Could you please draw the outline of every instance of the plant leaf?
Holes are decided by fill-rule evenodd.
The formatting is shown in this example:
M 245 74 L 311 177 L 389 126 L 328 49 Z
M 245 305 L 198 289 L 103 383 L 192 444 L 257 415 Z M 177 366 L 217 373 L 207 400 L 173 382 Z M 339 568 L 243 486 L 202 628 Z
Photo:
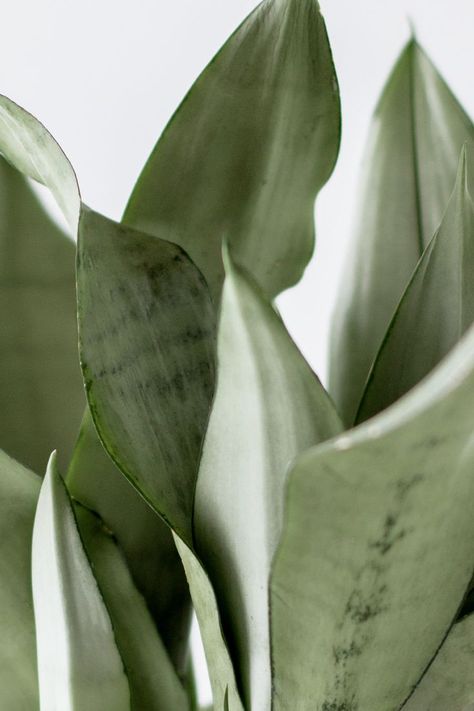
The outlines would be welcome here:
M 209 413 L 214 384 L 214 315 L 206 285 L 200 274 L 181 249 L 177 246 L 117 224 L 83 207 L 80 220 L 78 252 L 78 305 L 81 359 L 90 408 L 101 439 L 120 468 L 178 534 L 190 544 L 192 540 L 191 523 L 195 480 L 202 439 Z
M 363 421 L 391 404 L 408 391 L 430 372 L 458 341 L 474 320 L 474 205 L 471 195 L 474 184 L 474 147 L 466 145 L 463 149 L 455 188 L 443 220 L 439 229 L 425 250 L 392 320 L 376 359 L 366 386 L 356 421 Z
M 68 472 L 67 483 L 71 495 L 86 506 L 99 514 L 116 537 L 123 552 L 136 585 L 145 598 L 158 628 L 160 635 L 181 678 L 186 675 L 189 652 L 189 629 L 191 614 L 189 591 L 182 565 L 169 528 L 150 507 L 116 467 L 105 451 L 97 435 L 88 410 L 84 417 L 80 434 Z M 79 527 L 83 536 L 82 519 L 79 517 Z
M 474 683 L 472 677 L 472 670 L 474 655 L 474 615 L 463 619 L 454 625 L 433 662 L 406 705 L 403 711 L 469 711 L 474 708 Z
M 231 37 L 200 77 L 172 119 L 150 157 L 135 187 L 124 216 L 126 224 L 180 244 L 203 273 L 215 299 L 220 294 L 223 277 L 220 240 L 226 235 L 237 260 L 252 273 L 265 291 L 272 296 L 297 282 L 312 254 L 314 243 L 313 205 L 316 194 L 329 177 L 337 157 L 340 134 L 340 110 L 337 83 L 324 23 L 316 0 L 264 0 Z
M 39 707 L 37 669 L 35 647 L 35 633 L 31 587 L 31 542 L 35 509 L 40 486 L 40 478 L 0 450 L 0 668 L 1 703 L 5 709 L 25 709 L 36 711 Z
M 71 504 L 65 486 L 58 474 L 53 454 L 40 492 L 33 530 L 32 559 L 32 574 L 41 708 L 61 711 L 130 710 L 130 691 L 120 655 L 117 649 L 111 622 L 79 536 Z
M 368 374 L 392 316 L 421 255 L 439 225 L 454 184 L 458 160 L 464 141 L 474 138 L 473 124 L 416 41 L 411 40 L 398 60 L 377 107 L 371 128 L 365 161 L 360 207 L 353 243 L 341 284 L 333 324 L 330 364 L 330 391 L 346 423 L 352 425 Z
M 178 536 L 174 534 L 175 541 L 185 569 L 203 641 L 213 693 L 213 708 L 228 711 L 244 711 L 237 687 L 233 666 L 227 648 L 221 627 L 217 602 L 212 585 L 202 565 L 194 552 Z
M 271 585 L 272 655 L 275 672 L 275 711 L 286 709 L 363 709 L 367 711 L 396 711 L 409 695 L 439 647 L 455 617 L 469 583 L 474 565 L 474 483 L 471 471 L 474 465 L 473 415 L 474 381 L 474 331 L 472 327 L 451 353 L 423 383 L 381 415 L 338 438 L 303 454 L 290 473 L 284 533 L 275 559 Z
M 186 711 L 189 707 L 184 689 L 181 685 L 163 644 L 155 629 L 153 620 L 147 608 L 145 601 L 136 589 L 126 564 L 117 546 L 99 518 L 80 506 L 76 506 L 75 511 L 84 546 L 112 622 L 114 632 L 130 685 L 131 709 L 138 711 Z
M 0 419 L 0 446 L 9 454 L 38 473 L 44 472 L 52 448 L 57 447 L 63 464 L 67 461 L 72 450 L 85 402 L 77 351 L 77 335 L 75 293 L 75 245 L 49 218 L 25 178 L 0 156 L 0 317 L 2 333 L 2 347 L 0 351 L 0 390 L 4 405 Z
M 218 339 L 218 385 L 204 445 L 196 492 L 195 519 L 196 546 L 213 583 L 226 626 L 225 630 L 240 674 L 245 704 L 249 708 L 268 709 L 271 698 L 271 681 L 268 609 L 268 582 L 271 562 L 282 527 L 284 489 L 288 464 L 299 452 L 340 432 L 341 423 L 325 391 L 291 340 L 281 320 L 263 295 L 227 257 Z

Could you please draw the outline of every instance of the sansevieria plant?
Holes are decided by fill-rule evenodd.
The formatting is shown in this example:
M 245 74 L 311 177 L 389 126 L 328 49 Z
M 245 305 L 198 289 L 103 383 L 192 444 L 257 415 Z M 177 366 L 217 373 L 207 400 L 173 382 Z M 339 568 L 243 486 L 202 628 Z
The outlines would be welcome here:
M 415 39 L 408 41 L 386 85 L 371 126 L 355 233 L 334 315 L 328 394 L 293 342 L 271 301 L 300 279 L 314 247 L 313 204 L 336 162 L 340 136 L 339 92 L 324 23 L 316 0 L 264 0 L 238 29 L 199 78 L 163 133 L 135 186 L 121 223 L 111 221 L 83 204 L 74 171 L 55 140 L 37 120 L 5 96 L 0 99 L 0 711 L 190 711 L 198 708 L 188 647 L 192 606 L 199 622 L 217 711 L 463 711 L 474 710 L 474 618 L 470 593 L 474 559 L 474 126 Z M 63 212 L 78 246 L 47 216 L 26 178 L 47 185 Z

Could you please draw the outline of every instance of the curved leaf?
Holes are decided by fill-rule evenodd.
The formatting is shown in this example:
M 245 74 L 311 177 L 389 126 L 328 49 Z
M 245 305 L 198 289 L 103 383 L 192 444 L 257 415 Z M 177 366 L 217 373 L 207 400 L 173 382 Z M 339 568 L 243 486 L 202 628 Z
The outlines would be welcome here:
M 395 313 L 376 359 L 366 386 L 357 417 L 357 421 L 363 421 L 388 406 L 408 391 L 430 372 L 458 341 L 474 320 L 474 205 L 471 194 L 474 186 L 474 146 L 465 146 L 462 152 L 456 185 L 440 227 L 425 251 Z
M 474 479 L 473 401 L 474 395 L 474 332 L 472 328 L 433 374 L 383 414 L 333 441 L 304 453 L 292 470 L 289 479 L 285 528 L 273 568 L 271 589 L 272 651 L 275 674 L 275 711 L 291 708 L 300 711 L 312 708 L 375 711 L 396 711 L 411 692 L 441 644 L 460 606 L 474 568 Z
M 186 711 L 189 707 L 184 689 L 181 685 L 161 640 L 157 633 L 151 616 L 143 599 L 135 587 L 125 562 L 117 546 L 99 518 L 78 505 L 75 511 L 83 543 L 110 617 L 119 649 L 130 685 L 131 707 L 132 711 Z
M 0 353 L 0 391 L 4 405 L 0 418 L 0 445 L 6 452 L 38 473 L 45 471 L 50 451 L 57 446 L 62 462 L 66 462 L 72 450 L 85 402 L 77 351 L 77 335 L 75 293 L 75 246 L 49 218 L 25 178 L 0 156 L 0 318 L 2 335 Z
M 337 157 L 340 133 L 340 111 L 337 83 L 325 27 L 317 0 L 264 0 L 232 36 L 200 77 L 172 119 L 151 155 L 137 183 L 124 216 L 125 224 L 176 242 L 185 249 L 207 280 L 214 298 L 220 294 L 223 277 L 220 242 L 226 234 L 237 260 L 251 272 L 270 297 L 297 282 L 312 254 L 314 243 L 313 204 L 317 193 L 329 177 Z
M 130 692 L 122 661 L 117 648 L 111 621 L 81 542 L 70 501 L 65 486 L 57 472 L 53 455 L 40 491 L 33 532 L 32 557 L 32 575 L 38 661 L 38 670 L 41 706 L 52 711 L 113 711 L 130 711 Z
M 281 532 L 284 488 L 288 463 L 305 448 L 327 439 L 341 431 L 340 421 L 325 391 L 291 340 L 281 320 L 262 294 L 227 257 L 218 336 L 218 385 L 204 445 L 196 491 L 195 518 L 196 546 L 213 583 L 226 626 L 225 631 L 237 662 L 246 706 L 261 711 L 269 707 L 271 696 L 271 682 L 268 601 L 268 582 L 271 562 Z
M 470 616 L 463 619 L 454 625 L 433 662 L 408 702 L 404 707 L 404 711 L 459 711 L 472 711 L 474 707 L 474 682 L 472 676 L 472 672 L 474 656 L 474 616 Z
M 169 528 L 151 508 L 115 466 L 98 439 L 89 411 L 84 416 L 80 434 L 68 472 L 67 483 L 71 495 L 86 506 L 99 514 L 116 537 L 123 552 L 136 585 L 145 598 L 158 628 L 161 637 L 180 676 L 184 677 L 187 670 L 189 651 L 189 628 L 191 617 L 191 610 L 188 586 L 181 563 Z M 84 533 L 79 519 L 80 533 Z
M 13 711 L 37 711 L 39 704 L 33 602 L 31 592 L 31 543 L 35 510 L 40 487 L 40 478 L 0 451 L 0 657 L 0 678 L 1 702 L 4 708 Z
M 474 138 L 473 124 L 416 41 L 411 39 L 398 61 L 377 107 L 371 128 L 366 154 L 360 206 L 353 243 L 341 284 L 334 320 L 331 347 L 330 391 L 346 423 L 353 422 L 367 377 L 390 320 L 421 255 L 439 225 L 454 184 L 458 160 L 464 141 Z

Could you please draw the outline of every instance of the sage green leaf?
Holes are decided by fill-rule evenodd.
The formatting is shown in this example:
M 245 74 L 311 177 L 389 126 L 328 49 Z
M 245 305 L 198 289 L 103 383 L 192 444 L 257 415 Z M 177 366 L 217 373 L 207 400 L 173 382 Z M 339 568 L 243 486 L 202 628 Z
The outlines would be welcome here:
M 433 373 L 395 405 L 363 425 L 302 455 L 289 474 L 285 527 L 273 567 L 271 585 L 272 655 L 274 670 L 274 710 L 347 709 L 370 711 L 397 711 L 413 689 L 440 646 L 462 602 L 474 569 L 474 481 L 472 474 L 474 463 L 474 332 L 472 328 Z
M 2 708 L 12 711 L 37 711 L 39 704 L 37 670 L 35 647 L 35 633 L 31 587 L 31 543 L 35 510 L 41 479 L 0 450 L 0 656 L 0 696 Z
M 463 619 L 454 625 L 430 667 L 422 679 L 411 698 L 404 707 L 404 711 L 472 711 L 474 707 L 474 683 L 472 674 L 474 654 L 474 615 Z
M 474 183 L 474 149 L 472 145 L 463 147 L 456 185 L 439 229 L 425 250 L 392 320 L 371 372 L 358 413 L 357 421 L 363 421 L 391 404 L 424 378 L 452 348 L 474 320 L 474 206 L 472 198 Z
M 0 420 L 0 446 L 9 454 L 38 473 L 44 472 L 51 450 L 56 446 L 63 463 L 70 456 L 85 403 L 78 356 L 75 293 L 75 246 L 49 218 L 25 178 L 0 156 L 0 317 L 2 334 L 0 353 L 0 389 L 3 405 Z
M 191 614 L 189 591 L 182 565 L 169 528 L 151 508 L 120 472 L 106 453 L 98 438 L 88 410 L 84 417 L 79 437 L 68 472 L 67 485 L 72 496 L 89 508 L 98 513 L 115 536 L 122 550 L 135 583 L 145 599 L 178 674 L 183 678 L 187 670 L 189 651 L 189 629 Z M 82 521 L 79 517 L 79 526 L 82 535 Z
M 462 146 L 467 139 L 474 139 L 474 126 L 416 40 L 411 40 L 398 60 L 377 107 L 370 131 L 364 166 L 361 197 L 353 242 L 339 291 L 331 340 L 331 354 L 330 391 L 346 423 L 352 425 L 368 374 L 397 305 L 422 253 L 438 227 L 454 185 L 458 161 Z
M 191 522 L 195 480 L 202 439 L 209 413 L 214 384 L 214 314 L 206 285 L 201 275 L 179 247 L 112 222 L 83 206 L 80 220 L 78 254 L 78 305 L 81 358 L 90 407 L 98 431 L 109 452 L 121 469 L 152 505 L 185 541 L 192 542 Z
M 204 275 L 215 298 L 220 294 L 223 277 L 221 242 L 224 234 L 232 246 L 236 260 L 251 272 L 268 295 L 273 296 L 298 281 L 312 253 L 314 244 L 313 204 L 317 193 L 329 177 L 337 157 L 340 134 L 340 110 L 337 83 L 325 27 L 317 0 L 264 0 L 231 37 L 200 77 L 172 119 L 151 155 L 134 190 L 124 216 L 125 224 L 170 240 L 182 246 Z
M 185 711 L 189 708 L 186 694 L 178 678 L 156 629 L 144 599 L 136 589 L 124 559 L 111 535 L 99 518 L 78 505 L 75 511 L 82 539 L 112 623 L 117 643 L 129 681 L 132 711 Z
M 53 454 L 40 492 L 34 524 L 32 551 L 32 578 L 37 647 L 40 696 L 40 707 L 51 711 L 130 711 L 130 692 L 121 657 L 117 649 L 112 624 L 79 536 L 71 503 L 65 486 L 57 470 Z
M 213 707 L 216 711 L 220 709 L 227 711 L 244 711 L 237 686 L 233 665 L 231 661 L 221 626 L 218 605 L 212 585 L 200 561 L 194 552 L 174 533 L 174 538 L 185 569 L 197 618 L 200 626 L 213 694 Z
M 232 652 L 239 670 L 246 708 L 262 711 L 271 707 L 271 670 L 268 609 L 268 582 L 271 563 L 282 527 L 284 491 L 288 463 L 301 451 L 340 432 L 342 427 L 334 408 L 322 386 L 291 340 L 280 318 L 258 288 L 227 258 L 218 335 L 218 385 L 204 445 L 196 492 L 195 519 L 196 547 L 215 588 Z

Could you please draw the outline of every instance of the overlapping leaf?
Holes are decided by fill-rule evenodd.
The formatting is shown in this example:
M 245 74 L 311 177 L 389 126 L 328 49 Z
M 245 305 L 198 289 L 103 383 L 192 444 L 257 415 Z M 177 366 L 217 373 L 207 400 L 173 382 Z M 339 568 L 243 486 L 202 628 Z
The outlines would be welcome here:
M 352 425 L 368 374 L 393 314 L 420 257 L 439 225 L 454 184 L 458 159 L 464 141 L 474 138 L 474 126 L 417 42 L 412 39 L 403 52 L 389 80 L 375 113 L 371 128 L 365 161 L 362 192 L 354 239 L 339 293 L 332 335 L 330 367 L 330 390 L 346 423 Z
M 282 526 L 285 478 L 289 462 L 304 449 L 341 432 L 340 421 L 325 391 L 293 343 L 277 314 L 258 289 L 234 266 L 228 256 L 221 308 L 218 343 L 218 386 L 204 445 L 196 492 L 195 515 L 196 544 L 215 587 L 238 664 L 247 707 L 262 710 L 269 707 L 271 696 L 271 678 L 268 610 L 268 582 L 270 567 Z
M 362 421 L 382 410 L 407 392 L 432 370 L 437 363 L 450 351 L 474 320 L 474 206 L 472 197 L 474 186 L 474 146 L 468 145 L 463 148 L 455 189 L 440 227 L 424 253 L 396 311 L 375 362 L 361 402 L 357 419 Z
M 39 707 L 33 604 L 31 592 L 31 544 L 35 509 L 40 487 L 40 478 L 0 451 L 0 631 L 0 678 L 1 702 L 5 709 L 26 709 L 36 711 Z
M 411 692 L 438 649 L 456 615 L 474 569 L 474 481 L 472 475 L 474 463 L 474 332 L 472 328 L 432 375 L 384 413 L 336 440 L 305 453 L 290 472 L 285 529 L 273 569 L 271 590 L 272 651 L 275 674 L 275 711 L 306 708 L 396 711 Z
M 471 711 L 474 707 L 474 683 L 472 675 L 474 652 L 474 616 L 470 615 L 454 625 L 433 662 L 408 702 L 403 708 L 407 711 Z
M 340 113 L 337 83 L 324 23 L 316 0 L 264 0 L 226 43 L 198 80 L 172 119 L 146 165 L 129 202 L 124 218 L 125 223 L 180 244 L 204 274 L 215 298 L 220 293 L 223 276 L 221 241 L 226 234 L 237 260 L 248 269 L 271 297 L 298 281 L 312 253 L 314 241 L 313 204 L 316 195 L 331 173 L 339 147 Z
M 117 648 L 111 621 L 81 542 L 68 494 L 56 468 L 53 455 L 41 488 L 35 518 L 32 551 L 32 574 L 41 708 L 65 711 L 102 711 L 107 708 L 119 711 L 130 711 L 130 691 L 122 660 Z

